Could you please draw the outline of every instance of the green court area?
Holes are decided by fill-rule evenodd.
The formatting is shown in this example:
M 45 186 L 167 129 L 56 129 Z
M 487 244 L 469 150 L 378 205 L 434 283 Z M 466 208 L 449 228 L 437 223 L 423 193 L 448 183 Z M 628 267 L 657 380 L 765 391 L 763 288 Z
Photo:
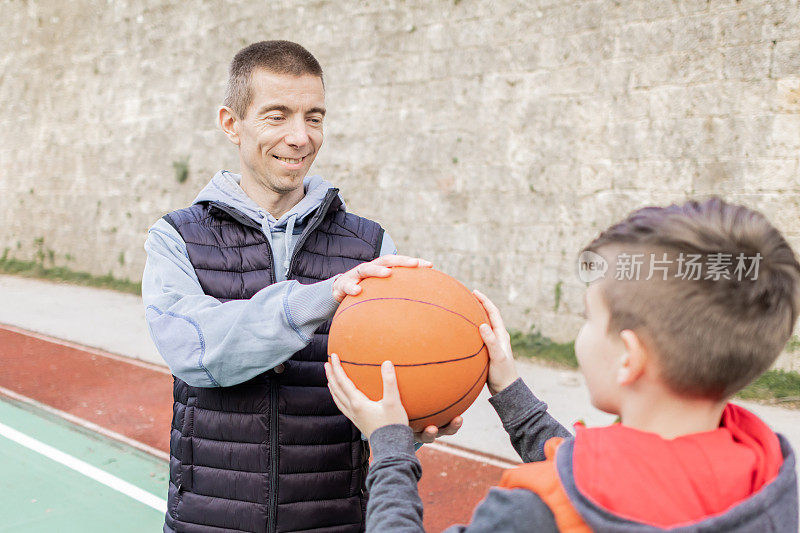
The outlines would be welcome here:
M 107 438 L 30 406 L 0 396 L 0 523 L 0 532 L 154 532 L 162 530 L 168 475 L 168 463 L 127 445 Z

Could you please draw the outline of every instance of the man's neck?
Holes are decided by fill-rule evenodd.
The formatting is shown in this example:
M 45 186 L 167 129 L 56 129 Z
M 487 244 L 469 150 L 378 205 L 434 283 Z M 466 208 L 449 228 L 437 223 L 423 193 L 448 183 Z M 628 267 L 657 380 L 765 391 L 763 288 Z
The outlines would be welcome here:
M 253 181 L 249 179 L 243 174 L 240 185 L 245 194 L 273 216 L 277 220 L 301 201 L 305 195 L 304 187 L 303 186 L 288 192 L 283 193 L 260 186 Z
M 666 390 L 661 389 L 652 391 L 648 394 L 641 394 L 623 401 L 620 413 L 621 422 L 626 426 L 643 431 L 655 433 L 666 439 L 672 439 L 685 435 L 715 430 L 719 427 L 723 411 L 728 400 L 713 400 L 681 396 Z

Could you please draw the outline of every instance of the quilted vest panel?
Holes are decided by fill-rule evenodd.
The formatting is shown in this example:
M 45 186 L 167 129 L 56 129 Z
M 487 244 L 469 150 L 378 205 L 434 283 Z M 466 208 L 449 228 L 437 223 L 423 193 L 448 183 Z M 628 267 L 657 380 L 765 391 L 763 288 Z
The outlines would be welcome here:
M 174 377 L 174 411 L 170 443 L 170 480 L 165 531 L 278 532 L 314 530 L 318 532 L 363 532 L 366 502 L 365 481 L 369 450 L 356 427 L 338 411 L 327 388 L 323 365 L 327 358 L 328 321 L 314 333 L 311 343 L 283 364 L 281 373 L 271 370 L 233 387 L 197 388 Z M 270 245 L 258 224 L 226 205 L 202 203 L 174 212 L 165 217 L 178 231 L 186 243 L 188 254 L 204 292 L 222 301 L 251 298 L 260 289 L 275 282 Z M 287 278 L 306 284 L 327 279 L 378 256 L 384 231 L 376 223 L 341 210 L 336 188 L 331 190 L 297 242 Z

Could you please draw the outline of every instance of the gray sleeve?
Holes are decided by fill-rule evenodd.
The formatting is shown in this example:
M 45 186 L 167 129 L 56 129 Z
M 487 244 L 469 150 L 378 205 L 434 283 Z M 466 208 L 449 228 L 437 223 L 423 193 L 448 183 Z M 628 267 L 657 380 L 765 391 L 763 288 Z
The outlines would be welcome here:
M 511 443 L 524 462 L 532 462 L 544 460 L 544 445 L 546 441 L 553 437 L 569 438 L 573 435 L 562 425 L 547 413 L 547 404 L 538 399 L 519 377 L 510 386 L 493 396 L 489 400 L 501 419 L 504 428 L 509 435 Z
M 414 442 L 412 429 L 405 425 L 394 424 L 377 429 L 371 435 L 370 442 L 373 458 L 366 481 L 367 489 L 369 494 L 366 517 L 366 532 L 375 532 L 424 533 L 422 522 L 423 508 L 418 492 L 417 484 L 422 474 L 421 465 L 414 452 Z
M 413 452 L 413 433 L 407 425 L 390 425 L 378 429 L 372 434 L 370 441 L 373 458 L 367 479 L 369 497 L 367 506 L 366 529 L 369 533 L 395 532 L 404 533 L 423 533 L 423 506 L 416 486 L 421 476 L 421 466 Z M 478 532 L 492 533 L 503 532 L 527 532 L 532 531 L 557 532 L 551 510 L 533 493 L 523 489 L 508 489 L 492 488 L 487 496 L 475 510 L 469 525 L 456 525 L 448 529 L 447 533 Z
M 269 285 L 247 300 L 234 300 L 223 303 L 204 293 L 189 259 L 185 244 L 175 229 L 161 218 L 150 230 L 145 246 L 147 257 L 142 283 L 142 294 L 148 328 L 155 345 L 174 375 L 191 385 L 201 387 L 230 386 L 246 381 L 286 360 L 309 343 L 314 330 L 333 315 L 338 305 L 332 294 L 332 279 L 306 286 L 292 280 Z
M 456 525 L 447 529 L 444 533 L 524 533 L 534 532 L 541 533 L 558 533 L 554 517 L 549 508 L 537 495 L 530 491 L 522 489 L 506 489 L 494 487 L 490 489 L 486 497 L 476 508 L 468 525 Z
M 389 255 L 397 255 L 398 251 L 394 242 L 390 236 L 389 236 L 388 232 L 384 231 L 383 238 L 380 251 L 378 256 Z

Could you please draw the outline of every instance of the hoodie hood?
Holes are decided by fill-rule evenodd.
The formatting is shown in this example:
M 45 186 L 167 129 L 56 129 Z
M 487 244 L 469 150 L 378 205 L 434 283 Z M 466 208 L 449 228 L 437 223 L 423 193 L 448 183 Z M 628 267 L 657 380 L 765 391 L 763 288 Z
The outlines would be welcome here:
M 790 520 L 796 529 L 797 487 L 793 453 L 789 445 L 752 413 L 736 405 L 727 404 L 719 429 L 670 439 L 617 424 L 603 428 L 587 428 L 577 425 L 575 439 L 559 449 L 557 456 L 559 476 L 575 508 L 593 530 L 626 531 L 660 530 L 666 528 L 693 531 L 701 524 L 709 530 L 742 531 L 775 531 L 768 525 Z
M 319 176 L 307 176 L 303 182 L 305 196 L 294 206 L 277 220 L 244 192 L 240 185 L 241 176 L 221 169 L 200 192 L 193 203 L 210 202 L 225 204 L 258 223 L 267 237 L 273 250 L 276 266 L 283 266 L 283 276 L 278 276 L 285 279 L 294 245 L 297 240 L 296 234 L 300 234 L 313 213 L 320 207 L 333 185 Z M 343 198 L 339 195 L 341 202 L 340 210 L 346 210 Z
M 308 176 L 303 181 L 305 195 L 302 200 L 277 220 L 246 194 L 240 186 L 241 176 L 221 169 L 200 192 L 193 202 L 194 204 L 202 202 L 215 202 L 225 204 L 235 209 L 260 224 L 266 218 L 269 222 L 270 228 L 285 228 L 290 218 L 294 218 L 294 226 L 304 225 L 309 216 L 320 206 L 332 184 L 318 175 Z M 342 198 L 342 210 L 346 209 Z

